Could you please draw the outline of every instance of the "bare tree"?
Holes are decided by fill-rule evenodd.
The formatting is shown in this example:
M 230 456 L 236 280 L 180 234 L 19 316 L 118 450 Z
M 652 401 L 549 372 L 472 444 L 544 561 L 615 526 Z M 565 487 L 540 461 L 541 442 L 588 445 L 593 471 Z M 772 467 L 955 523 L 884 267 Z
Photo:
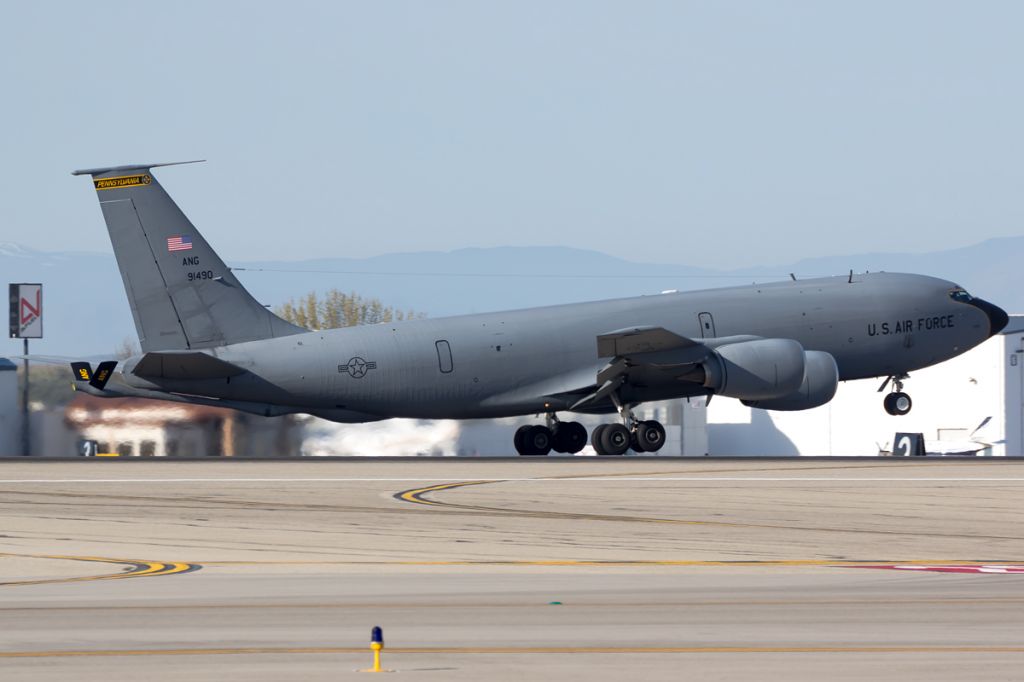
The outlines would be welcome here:
M 128 337 L 125 337 L 115 351 L 115 357 L 119 360 L 124 360 L 128 358 L 139 354 L 140 352 L 137 344 Z
M 292 299 L 275 309 L 276 313 L 289 322 L 311 330 L 328 329 L 422 318 L 426 316 L 410 310 L 404 311 L 385 305 L 378 298 L 366 298 L 353 292 L 347 294 L 336 289 L 330 289 L 320 299 L 314 291 L 297 300 Z
M 59 366 L 34 364 L 30 370 L 29 389 L 29 404 L 40 403 L 45 407 L 62 406 L 68 403 L 75 394 L 71 389 L 75 379 L 68 365 Z M 19 396 L 25 379 L 23 370 L 18 368 Z

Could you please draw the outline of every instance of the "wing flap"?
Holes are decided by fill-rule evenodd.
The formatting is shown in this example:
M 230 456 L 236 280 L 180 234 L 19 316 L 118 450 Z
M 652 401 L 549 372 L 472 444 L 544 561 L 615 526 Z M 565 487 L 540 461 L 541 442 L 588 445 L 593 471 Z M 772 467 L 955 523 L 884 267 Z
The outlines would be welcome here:
M 623 357 L 643 353 L 647 353 L 684 348 L 689 348 L 702 345 L 698 342 L 670 331 L 662 327 L 646 326 L 637 327 L 618 330 L 597 336 L 598 357 Z
M 687 380 L 687 374 L 695 365 L 705 360 L 711 350 L 709 346 L 661 327 L 651 326 L 638 326 L 597 335 L 597 350 L 599 358 L 610 358 L 608 364 L 598 370 L 595 381 L 586 395 L 579 398 L 573 403 L 571 409 L 585 408 L 606 400 L 622 387 L 630 387 L 634 392 L 671 385 Z

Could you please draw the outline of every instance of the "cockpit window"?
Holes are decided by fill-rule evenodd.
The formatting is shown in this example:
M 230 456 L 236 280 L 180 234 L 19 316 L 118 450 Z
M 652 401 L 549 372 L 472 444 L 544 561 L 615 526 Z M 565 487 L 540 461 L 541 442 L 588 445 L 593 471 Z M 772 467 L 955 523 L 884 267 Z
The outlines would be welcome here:
M 968 303 L 972 301 L 973 297 L 967 292 L 963 288 L 957 287 L 950 291 L 950 297 L 954 300 L 960 302 Z

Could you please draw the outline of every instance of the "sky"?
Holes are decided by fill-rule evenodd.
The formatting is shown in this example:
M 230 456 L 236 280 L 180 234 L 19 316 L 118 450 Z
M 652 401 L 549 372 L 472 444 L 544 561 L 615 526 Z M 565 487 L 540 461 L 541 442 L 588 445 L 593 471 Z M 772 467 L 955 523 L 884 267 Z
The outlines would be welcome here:
M 44 250 L 111 250 L 89 180 L 69 175 L 77 167 L 205 159 L 208 163 L 157 170 L 161 182 L 226 261 L 352 256 L 472 247 L 554 245 L 593 249 L 633 260 L 724 268 L 789 263 L 805 257 L 877 251 L 937 251 L 1024 232 L 1024 82 L 1024 2 L 763 2 L 437 1 L 427 2 L 43 2 L 9 4 L 0 27 L 0 239 Z

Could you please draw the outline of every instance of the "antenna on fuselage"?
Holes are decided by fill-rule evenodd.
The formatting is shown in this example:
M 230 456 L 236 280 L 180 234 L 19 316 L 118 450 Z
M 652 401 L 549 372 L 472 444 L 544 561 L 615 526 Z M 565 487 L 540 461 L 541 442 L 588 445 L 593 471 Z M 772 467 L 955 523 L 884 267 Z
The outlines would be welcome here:
M 853 282 L 853 270 L 852 268 L 849 272 L 848 284 Z
M 794 273 L 789 273 L 791 280 L 795 282 L 797 279 Z

